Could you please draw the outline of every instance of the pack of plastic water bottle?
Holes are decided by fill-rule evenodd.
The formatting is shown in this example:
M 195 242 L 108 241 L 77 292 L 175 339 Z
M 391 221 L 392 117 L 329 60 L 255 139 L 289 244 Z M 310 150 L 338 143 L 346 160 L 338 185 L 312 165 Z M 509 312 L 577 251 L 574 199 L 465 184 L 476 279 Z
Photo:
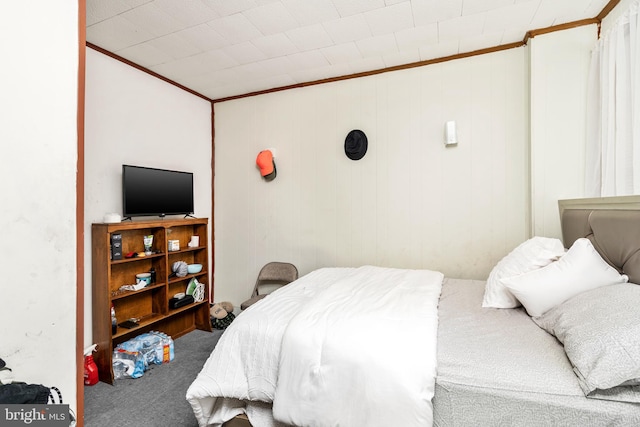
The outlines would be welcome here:
M 150 365 L 168 363 L 173 360 L 175 356 L 173 339 L 165 333 L 154 331 L 142 334 L 120 344 L 114 350 L 112 359 L 115 379 L 126 378 L 137 378 L 141 377 Z

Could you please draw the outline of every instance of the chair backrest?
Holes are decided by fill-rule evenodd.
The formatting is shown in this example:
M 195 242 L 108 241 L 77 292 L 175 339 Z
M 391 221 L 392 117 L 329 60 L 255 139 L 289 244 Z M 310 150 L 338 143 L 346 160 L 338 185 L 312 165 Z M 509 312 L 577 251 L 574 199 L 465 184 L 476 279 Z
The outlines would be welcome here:
M 292 282 L 298 278 L 298 271 L 294 264 L 282 262 L 270 262 L 263 266 L 260 271 L 257 278 L 252 296 L 253 298 L 259 294 L 259 288 L 264 285 L 285 285 Z

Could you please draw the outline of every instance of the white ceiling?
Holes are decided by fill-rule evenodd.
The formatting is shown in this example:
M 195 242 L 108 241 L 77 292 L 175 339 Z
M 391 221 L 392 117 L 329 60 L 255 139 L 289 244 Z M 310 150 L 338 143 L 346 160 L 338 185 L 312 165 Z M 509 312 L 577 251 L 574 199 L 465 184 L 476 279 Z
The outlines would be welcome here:
M 217 99 L 302 83 L 392 67 L 522 41 L 527 31 L 595 17 L 603 10 L 609 0 L 86 0 L 87 17 L 87 41 L 178 83 L 211 99 Z

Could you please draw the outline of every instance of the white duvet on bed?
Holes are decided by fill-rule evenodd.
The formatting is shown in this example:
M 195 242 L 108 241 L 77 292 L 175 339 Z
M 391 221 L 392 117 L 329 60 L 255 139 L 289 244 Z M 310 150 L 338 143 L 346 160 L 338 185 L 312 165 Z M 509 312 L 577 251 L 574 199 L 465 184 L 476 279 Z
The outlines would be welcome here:
M 434 392 L 436 368 L 437 307 L 443 274 L 426 270 L 402 270 L 366 266 L 333 284 L 302 308 L 292 319 L 283 338 L 279 374 L 273 408 L 274 416 L 277 420 L 299 426 L 347 426 L 351 427 L 428 426 L 432 424 L 432 399 Z
M 222 337 L 200 373 L 186 393 L 200 426 L 217 425 L 246 410 L 247 401 L 274 402 L 276 419 L 288 423 L 313 426 L 337 425 L 431 425 L 431 401 L 434 391 L 436 363 L 437 306 L 443 277 L 441 273 L 425 270 L 404 270 L 365 266 L 357 269 L 337 268 L 319 269 L 282 288 L 238 316 Z M 259 405 L 255 412 L 249 403 L 249 418 L 255 427 L 279 424 Z

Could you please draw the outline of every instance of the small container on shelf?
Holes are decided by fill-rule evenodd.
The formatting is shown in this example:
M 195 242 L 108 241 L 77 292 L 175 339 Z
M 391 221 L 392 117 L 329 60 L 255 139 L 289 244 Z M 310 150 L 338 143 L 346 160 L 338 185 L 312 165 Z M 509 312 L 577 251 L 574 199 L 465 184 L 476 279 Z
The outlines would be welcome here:
M 188 247 L 192 248 L 196 248 L 199 247 L 199 236 L 195 235 L 193 236 L 191 236 L 191 238 L 188 244 Z
M 136 275 L 136 284 L 139 284 L 144 283 L 146 287 L 147 286 L 153 282 L 150 272 L 146 272 L 144 273 L 140 273 Z

